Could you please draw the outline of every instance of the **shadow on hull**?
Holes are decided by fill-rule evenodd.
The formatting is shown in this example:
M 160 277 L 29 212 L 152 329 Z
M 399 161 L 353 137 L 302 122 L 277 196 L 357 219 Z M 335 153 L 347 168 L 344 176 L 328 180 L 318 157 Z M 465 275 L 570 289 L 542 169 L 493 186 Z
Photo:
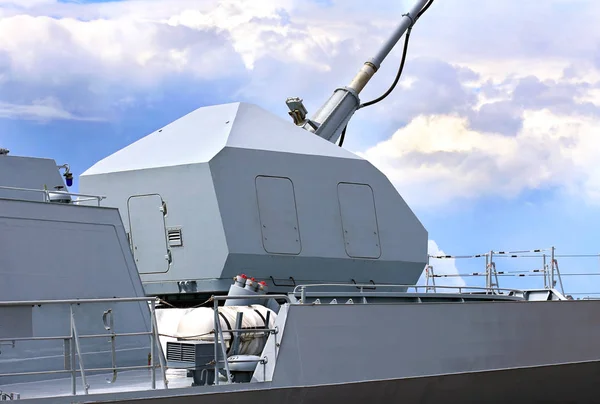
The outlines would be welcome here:
M 520 402 L 535 403 L 598 403 L 598 394 L 596 388 L 600 379 L 600 362 L 587 362 L 583 363 L 484 372 L 390 380 L 307 387 L 275 388 L 229 392 L 192 394 L 179 394 L 168 397 L 136 398 L 131 401 L 150 404 L 223 404 L 237 402 L 268 404 L 272 403 L 307 404 L 342 402 L 346 404 L 383 403 L 392 403 L 396 402 L 425 404 L 434 403 L 514 403 Z M 99 403 L 112 403 L 121 401 L 115 396 L 94 402 Z

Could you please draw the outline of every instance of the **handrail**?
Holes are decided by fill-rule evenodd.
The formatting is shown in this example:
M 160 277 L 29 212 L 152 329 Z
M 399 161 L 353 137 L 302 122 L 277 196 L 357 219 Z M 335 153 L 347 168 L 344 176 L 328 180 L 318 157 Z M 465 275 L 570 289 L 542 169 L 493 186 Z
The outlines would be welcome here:
M 208 302 L 212 301 L 235 300 L 251 300 L 258 299 L 262 300 L 267 299 L 283 299 L 290 303 L 292 302 L 288 295 L 280 294 L 264 294 L 262 295 L 254 295 L 234 296 L 211 296 Z
M 79 200 L 73 202 L 81 202 L 85 201 L 96 200 L 100 207 L 102 199 L 103 201 L 107 197 L 96 195 L 84 194 L 58 190 L 39 189 L 16 187 L 0 186 L 0 190 L 7 190 L 29 192 L 36 192 L 44 194 L 43 202 L 50 202 L 50 194 L 57 194 L 71 196 L 82 197 L 91 199 Z
M 0 307 L 29 306 L 56 305 L 69 305 L 70 335 L 35 337 L 11 337 L 0 338 L 0 343 L 8 341 L 14 345 L 17 341 L 64 340 L 69 345 L 70 349 L 64 351 L 65 362 L 70 359 L 69 369 L 23 372 L 1 373 L 0 377 L 17 376 L 27 376 L 49 374 L 71 373 L 71 395 L 77 395 L 76 382 L 76 354 L 79 359 L 79 369 L 85 394 L 88 394 L 89 386 L 86 379 L 86 372 L 108 371 L 112 373 L 112 378 L 107 380 L 110 384 L 116 380 L 118 371 L 140 369 L 151 369 L 152 389 L 156 389 L 156 366 L 160 367 L 165 389 L 167 389 L 166 366 L 162 353 L 157 326 L 155 309 L 156 297 L 127 297 L 123 298 L 70 299 L 44 300 L 6 301 L 0 301 Z M 114 313 L 112 309 L 105 312 L 101 321 L 109 333 L 103 334 L 79 334 L 75 319 L 74 305 L 101 303 L 126 303 L 128 302 L 149 302 L 151 324 L 150 331 L 118 333 L 113 329 L 112 317 L 107 324 L 106 312 Z M 143 336 L 144 335 L 150 336 L 150 356 L 148 365 L 124 366 L 117 366 L 114 347 L 114 338 L 119 337 Z M 108 336 L 112 340 L 110 352 L 113 367 L 91 368 L 86 368 L 83 361 L 80 340 L 86 338 L 106 338 Z M 158 350 L 159 364 L 156 364 L 156 346 Z
M 363 292 L 362 288 L 366 288 L 373 289 L 373 287 L 390 288 L 414 288 L 417 293 L 419 289 L 430 289 L 431 285 L 413 285 L 391 284 L 352 284 L 330 283 L 324 284 L 313 284 L 299 285 L 294 288 L 292 292 L 295 295 L 300 293 L 307 288 L 328 287 L 352 287 L 361 288 L 360 294 Z M 491 293 L 494 291 L 500 291 L 524 293 L 524 291 L 519 289 L 494 288 L 493 291 L 486 287 L 466 286 L 440 286 L 436 285 L 435 287 L 437 288 L 458 290 L 458 294 L 462 294 L 464 290 L 468 290 L 470 289 L 484 291 Z
M 134 302 L 142 302 L 146 301 L 149 302 L 157 299 L 154 297 L 129 297 L 121 298 L 115 297 L 117 298 L 97 298 L 75 299 L 38 300 L 9 301 L 0 301 L 0 307 L 5 306 L 19 306 L 61 304 L 69 304 L 92 303 Z

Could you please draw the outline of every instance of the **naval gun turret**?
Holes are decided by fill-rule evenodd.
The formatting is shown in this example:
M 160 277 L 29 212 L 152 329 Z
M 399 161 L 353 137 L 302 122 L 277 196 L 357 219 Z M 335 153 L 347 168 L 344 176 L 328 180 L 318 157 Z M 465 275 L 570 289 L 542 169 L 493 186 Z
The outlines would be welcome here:
M 239 103 L 202 107 L 165 126 L 98 162 L 80 176 L 80 193 L 106 195 L 103 205 L 118 207 L 128 232 L 131 248 L 147 294 L 160 296 L 173 302 L 186 298 L 196 301 L 215 293 L 227 293 L 235 276 L 245 274 L 265 283 L 271 293 L 287 292 L 299 283 L 415 284 L 427 262 L 427 232 L 386 176 L 369 162 L 334 143 L 359 105 L 358 94 L 394 44 L 416 20 L 426 1 L 420 1 L 412 11 L 404 16 L 393 38 L 385 44 L 378 56 L 367 63 L 348 87 L 338 89 L 312 119 L 306 119 L 306 112 L 299 99 L 287 99 L 295 124 L 255 105 Z

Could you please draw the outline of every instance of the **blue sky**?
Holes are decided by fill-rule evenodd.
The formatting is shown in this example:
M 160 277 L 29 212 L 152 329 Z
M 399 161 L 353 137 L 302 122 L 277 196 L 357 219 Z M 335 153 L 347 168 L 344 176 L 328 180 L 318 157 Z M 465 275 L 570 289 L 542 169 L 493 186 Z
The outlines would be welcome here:
M 476 0 L 438 0 L 414 29 L 404 76 L 397 90 L 384 102 L 358 112 L 349 127 L 345 147 L 367 158 L 388 176 L 428 229 L 433 253 L 440 249 L 447 254 L 474 254 L 491 250 L 521 250 L 556 246 L 559 254 L 597 253 L 600 222 L 600 171 L 597 162 L 600 151 L 600 38 L 594 17 L 600 14 L 600 4 L 591 0 L 568 2 L 563 0 L 483 2 Z M 288 120 L 284 99 L 289 96 L 301 96 L 313 112 L 337 86 L 345 85 L 391 30 L 412 2 L 340 0 L 266 0 L 251 3 L 238 0 L 142 0 L 108 1 L 0 0 L 0 145 L 9 148 L 13 154 L 43 156 L 70 163 L 76 175 L 100 159 L 200 106 L 237 101 L 253 102 Z M 400 56 L 397 46 L 362 96 L 369 100 L 385 90 L 393 78 Z M 560 259 L 563 272 L 600 272 L 599 259 Z M 482 262 L 434 262 L 437 271 L 448 273 L 482 271 Z M 564 278 L 569 292 L 598 291 L 598 279 Z M 533 260 L 498 260 L 498 269 L 533 269 L 541 264 Z M 502 278 L 502 286 L 524 285 L 520 279 Z M 540 278 L 527 278 L 526 285 L 540 284 Z M 465 282 L 480 284 L 482 280 L 467 278 Z

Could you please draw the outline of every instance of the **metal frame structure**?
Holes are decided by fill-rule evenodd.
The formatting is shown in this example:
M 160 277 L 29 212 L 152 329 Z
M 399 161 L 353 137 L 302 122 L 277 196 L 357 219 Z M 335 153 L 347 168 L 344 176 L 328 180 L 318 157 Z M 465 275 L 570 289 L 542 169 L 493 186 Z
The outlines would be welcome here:
M 70 335 L 39 337 L 5 338 L 0 339 L 0 344 L 8 342 L 13 345 L 18 341 L 37 340 L 64 340 L 66 349 L 64 355 L 66 369 L 45 371 L 0 374 L 0 377 L 6 376 L 71 373 L 71 395 L 77 395 L 76 378 L 79 371 L 82 381 L 84 394 L 88 395 L 90 387 L 87 382 L 86 372 L 112 372 L 112 380 L 106 380 L 112 384 L 116 379 L 118 371 L 140 369 L 151 369 L 151 389 L 157 389 L 155 368 L 160 366 L 164 389 L 168 389 L 167 364 L 160 343 L 155 311 L 156 297 L 136 297 L 130 298 L 77 299 L 65 300 L 15 301 L 0 302 L 0 307 L 43 305 L 70 305 Z M 537 291 L 510 289 L 462 286 L 434 286 L 441 289 L 456 291 L 456 293 L 426 293 L 432 286 L 424 285 L 335 284 L 308 284 L 296 286 L 290 294 L 269 294 L 252 296 L 253 299 L 267 300 L 271 299 L 283 300 L 289 305 L 312 305 L 320 303 L 318 299 L 310 303 L 307 298 L 312 297 L 334 297 L 328 304 L 337 304 L 337 298 L 349 298 L 339 304 L 354 304 L 356 297 L 362 297 L 362 301 L 357 299 L 356 303 L 370 304 L 378 302 L 370 299 L 377 298 L 389 301 L 402 297 L 413 303 L 425 303 L 429 297 L 433 298 L 432 302 L 503 301 L 530 301 L 528 293 Z M 114 331 L 111 317 L 113 309 L 105 310 L 103 318 L 104 327 L 109 333 L 79 335 L 73 310 L 74 305 L 100 303 L 149 302 L 151 321 L 151 331 L 120 333 Z M 220 385 L 220 370 L 224 368 L 227 380 L 224 384 L 233 383 L 229 363 L 247 362 L 251 361 L 263 365 L 266 375 L 267 356 L 254 359 L 228 361 L 224 337 L 219 318 L 219 301 L 248 299 L 248 296 L 234 296 L 220 295 L 211 297 L 206 303 L 212 303 L 214 326 L 214 356 L 213 363 L 215 371 L 214 385 Z M 116 367 L 115 337 L 149 335 L 151 340 L 149 365 Z M 86 368 L 82 359 L 80 340 L 86 338 L 110 338 L 113 368 Z M 267 321 L 265 328 L 244 329 L 238 324 L 227 332 L 236 335 L 248 333 L 264 333 L 267 337 L 277 335 L 280 331 L 277 326 L 270 328 Z M 387 289 L 402 289 L 397 292 L 377 291 L 376 288 Z M 308 289 L 317 289 L 327 287 L 325 292 L 309 292 Z M 277 339 L 273 338 L 275 353 L 279 349 Z M 550 290 L 558 295 L 558 300 L 565 300 L 554 290 Z M 79 357 L 79 369 L 76 368 L 76 357 Z M 219 348 L 223 359 L 219 360 Z M 157 355 L 160 363 L 155 364 Z M 347 292 L 348 288 L 357 290 Z M 414 288 L 414 293 L 407 291 Z
M 556 257 L 556 248 L 553 246 L 548 249 L 543 249 L 512 251 L 507 252 L 490 250 L 489 252 L 482 254 L 459 256 L 447 255 L 441 256 L 429 255 L 428 259 L 480 258 L 485 257 L 485 272 L 477 272 L 466 274 L 435 274 L 432 266 L 428 264 L 424 269 L 426 277 L 426 285 L 435 291 L 435 278 L 471 276 L 484 276 L 486 284 L 485 289 L 492 291 L 500 291 L 499 284 L 499 276 L 505 276 L 511 274 L 511 271 L 497 271 L 494 256 L 503 256 L 515 258 L 525 257 L 517 254 L 528 253 L 539 253 L 545 251 L 550 251 L 550 266 L 547 262 L 548 255 L 544 253 L 538 257 L 542 259 L 542 269 L 535 269 L 530 272 L 539 273 L 540 271 L 544 282 L 544 289 L 550 290 L 555 288 L 557 281 L 560 286 L 560 290 L 563 295 L 565 294 L 564 286 Z M 524 276 L 523 271 L 517 271 L 519 276 Z M 527 256 L 526 257 L 537 257 L 539 256 Z M 429 285 L 431 281 L 432 285 Z
M 9 344 L 13 346 L 19 341 L 37 341 L 61 340 L 65 341 L 64 362 L 68 369 L 27 372 L 0 373 L 0 377 L 71 373 L 71 395 L 77 395 L 77 388 L 76 384 L 77 373 L 76 358 L 79 358 L 79 370 L 82 381 L 84 393 L 88 395 L 90 386 L 87 382 L 86 372 L 94 372 L 103 371 L 112 372 L 112 379 L 108 382 L 112 383 L 116 381 L 118 370 L 151 369 L 151 388 L 156 390 L 156 366 L 160 366 L 165 388 L 168 388 L 167 384 L 165 359 L 161 350 L 155 314 L 155 297 L 134 297 L 130 298 L 71 299 L 61 300 L 15 301 L 0 301 L 0 310 L 4 307 L 20 307 L 48 305 L 69 305 L 70 335 L 35 337 L 0 338 L 0 344 Z M 79 334 L 73 309 L 74 305 L 102 303 L 128 303 L 149 302 L 151 325 L 151 331 L 120 333 L 114 332 L 112 320 L 112 309 L 106 310 L 103 316 L 104 328 L 110 333 L 104 334 Z M 134 366 L 116 366 L 115 337 L 121 337 L 142 336 L 147 334 L 150 338 L 150 356 L 148 365 Z M 110 337 L 111 343 L 111 353 L 113 366 L 109 368 L 85 368 L 82 352 L 79 340 L 87 338 L 105 338 Z M 156 365 L 156 348 L 158 348 L 158 355 L 159 363 Z
M 248 299 L 248 296 L 213 296 L 208 300 L 213 302 L 214 324 L 215 329 L 214 348 L 215 384 L 219 385 L 219 369 L 220 369 L 218 357 L 219 357 L 218 350 L 220 345 L 223 356 L 223 361 L 228 381 L 232 380 L 229 367 L 229 362 L 227 359 L 225 343 L 219 317 L 219 301 L 232 300 L 243 300 Z M 277 327 L 273 329 L 268 328 L 262 329 L 242 329 L 237 327 L 227 332 L 237 335 L 243 333 L 260 333 L 277 334 L 278 330 Z M 252 296 L 252 299 L 268 300 L 271 299 L 282 299 L 291 304 L 291 299 L 286 295 L 267 295 L 256 295 Z M 256 361 L 266 366 L 266 358 L 262 358 Z
M 97 206 L 101 206 L 101 201 L 107 198 L 103 196 L 94 195 L 75 193 L 66 191 L 54 190 L 42 189 L 24 188 L 16 187 L 0 186 L 0 190 L 14 191 L 25 192 L 32 192 L 39 193 L 43 194 L 43 202 L 51 202 L 50 195 L 58 195 L 82 197 L 87 199 L 79 199 L 73 202 L 78 202 L 97 201 Z

